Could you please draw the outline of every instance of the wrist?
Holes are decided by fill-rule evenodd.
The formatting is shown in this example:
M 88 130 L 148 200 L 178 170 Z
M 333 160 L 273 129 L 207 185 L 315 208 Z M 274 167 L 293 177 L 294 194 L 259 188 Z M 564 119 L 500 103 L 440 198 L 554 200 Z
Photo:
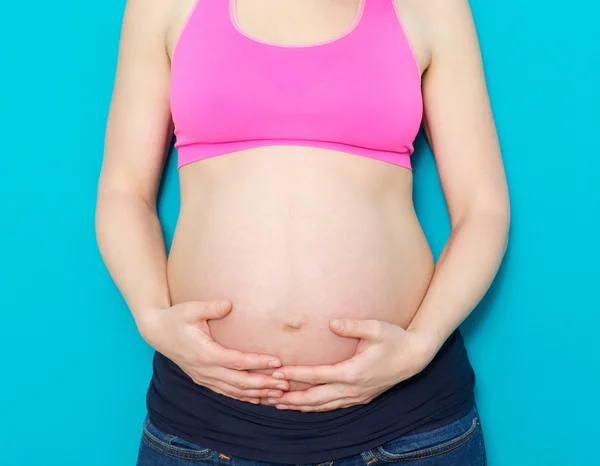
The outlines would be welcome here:
M 161 326 L 162 317 L 167 309 L 161 308 L 149 308 L 136 313 L 135 322 L 139 332 L 143 339 L 150 345 L 154 347 L 157 333 L 158 333 Z
M 415 356 L 414 357 L 419 372 L 426 367 L 436 355 L 445 340 L 440 334 L 433 329 L 427 329 L 414 327 L 410 327 L 406 330 L 412 338 Z

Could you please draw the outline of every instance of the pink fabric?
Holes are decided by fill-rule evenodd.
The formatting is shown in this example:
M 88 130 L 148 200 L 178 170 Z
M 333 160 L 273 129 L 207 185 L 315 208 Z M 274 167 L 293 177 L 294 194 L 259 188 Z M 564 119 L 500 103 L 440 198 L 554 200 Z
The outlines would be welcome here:
M 413 145 L 422 120 L 421 76 L 416 60 L 392 0 L 361 0 L 355 21 L 345 33 L 324 43 L 288 46 L 268 43 L 248 35 L 237 25 L 235 0 L 198 0 L 173 51 L 171 81 L 171 105 L 180 167 L 199 160 L 258 146 L 289 144 L 327 148 L 371 158 L 409 168 Z

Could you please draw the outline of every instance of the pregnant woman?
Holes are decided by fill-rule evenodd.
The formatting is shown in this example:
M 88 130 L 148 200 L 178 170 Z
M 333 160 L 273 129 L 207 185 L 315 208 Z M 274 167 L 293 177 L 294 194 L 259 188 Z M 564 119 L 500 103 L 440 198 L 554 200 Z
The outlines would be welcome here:
M 509 218 L 507 186 L 472 16 L 466 0 L 127 0 L 115 84 L 109 115 L 97 206 L 97 237 L 105 263 L 129 306 L 143 339 L 156 350 L 137 465 L 186 466 L 200 462 L 225 465 L 302 464 L 368 465 L 409 461 L 414 465 L 485 465 L 485 447 L 474 395 L 474 375 L 458 327 L 485 294 L 496 273 L 506 247 Z M 433 150 L 450 217 L 451 235 L 436 265 L 412 206 L 412 144 L 422 124 Z M 178 154 L 181 200 L 179 219 L 168 258 L 156 209 L 157 190 L 173 134 Z

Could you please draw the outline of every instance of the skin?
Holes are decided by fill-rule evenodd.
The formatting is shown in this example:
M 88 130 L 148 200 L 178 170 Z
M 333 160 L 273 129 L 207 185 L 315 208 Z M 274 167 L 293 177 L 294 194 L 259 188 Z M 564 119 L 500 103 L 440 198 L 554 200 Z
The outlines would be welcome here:
M 200 231 L 184 224 L 214 205 L 192 203 L 233 185 L 240 159 L 220 157 L 181 169 L 182 212 L 169 262 L 156 211 L 156 194 L 172 129 L 168 98 L 171 54 L 192 4 L 189 0 L 174 3 L 163 0 L 129 0 L 124 18 L 116 80 L 107 127 L 105 153 L 98 191 L 96 236 L 107 267 L 123 295 L 145 341 L 179 365 L 197 383 L 236 399 L 302 411 L 324 411 L 366 403 L 397 383 L 420 372 L 430 362 L 448 336 L 468 316 L 486 292 L 497 271 L 506 247 L 510 218 L 507 185 L 486 86 L 476 33 L 468 3 L 464 0 L 398 0 L 396 4 L 412 46 L 422 78 L 425 129 L 435 157 L 451 223 L 451 235 L 434 269 L 427 248 L 414 246 L 420 241 L 410 195 L 412 180 L 410 172 L 390 166 L 383 168 L 354 156 L 334 159 L 336 173 L 344 173 L 346 183 L 354 181 L 353 170 L 366 177 L 365 195 L 388 189 L 397 217 L 387 225 L 394 231 L 411 232 L 409 237 L 397 237 L 393 244 L 412 244 L 416 255 L 403 250 L 397 254 L 412 273 L 397 274 L 397 286 L 416 291 L 392 316 L 384 309 L 363 309 L 364 294 L 351 295 L 344 311 L 321 304 L 322 328 L 329 327 L 328 341 L 340 350 L 328 361 L 318 361 L 308 345 L 302 354 L 276 354 L 278 346 L 268 346 L 284 332 L 288 341 L 295 341 L 289 327 L 304 325 L 303 321 L 291 321 L 285 310 L 273 311 L 276 320 L 289 328 L 275 330 L 246 348 L 234 347 L 240 330 L 247 326 L 242 317 L 258 310 L 234 311 L 238 305 L 225 288 L 218 300 L 184 279 L 208 265 L 193 263 L 194 242 Z M 250 35 L 274 42 L 319 42 L 346 30 L 357 4 L 349 1 L 311 2 L 275 2 L 253 0 L 253 8 L 239 0 L 238 21 Z M 286 154 L 290 172 L 303 179 L 294 164 L 297 159 L 318 174 L 322 158 L 308 151 L 296 154 L 292 148 Z M 257 162 L 275 160 L 267 147 L 251 154 Z M 345 276 L 350 294 L 364 276 Z M 297 27 L 274 27 L 291 14 Z M 255 12 L 271 9 L 274 17 L 266 22 Z M 332 190 L 333 203 L 342 201 L 345 192 Z M 311 23 L 320 10 L 325 21 Z M 309 323 L 302 344 L 311 332 Z M 382 210 L 383 196 L 376 203 Z M 367 250 L 361 260 L 371 257 Z

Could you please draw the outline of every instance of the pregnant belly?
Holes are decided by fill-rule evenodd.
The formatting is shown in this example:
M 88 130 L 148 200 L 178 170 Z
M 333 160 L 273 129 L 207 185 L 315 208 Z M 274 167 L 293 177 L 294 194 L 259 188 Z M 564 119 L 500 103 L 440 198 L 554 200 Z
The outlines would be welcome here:
M 267 148 L 210 159 L 181 168 L 181 211 L 169 258 L 168 276 L 172 303 L 195 300 L 229 299 L 233 304 L 232 311 L 225 318 L 208 322 L 214 340 L 228 348 L 279 356 L 284 365 L 332 364 L 352 357 L 358 340 L 336 336 L 327 325 L 331 318 L 379 319 L 406 327 L 412 318 L 427 288 L 433 269 L 431 253 L 414 213 L 411 197 L 411 173 L 406 169 L 355 156 L 304 148 L 284 148 Z

